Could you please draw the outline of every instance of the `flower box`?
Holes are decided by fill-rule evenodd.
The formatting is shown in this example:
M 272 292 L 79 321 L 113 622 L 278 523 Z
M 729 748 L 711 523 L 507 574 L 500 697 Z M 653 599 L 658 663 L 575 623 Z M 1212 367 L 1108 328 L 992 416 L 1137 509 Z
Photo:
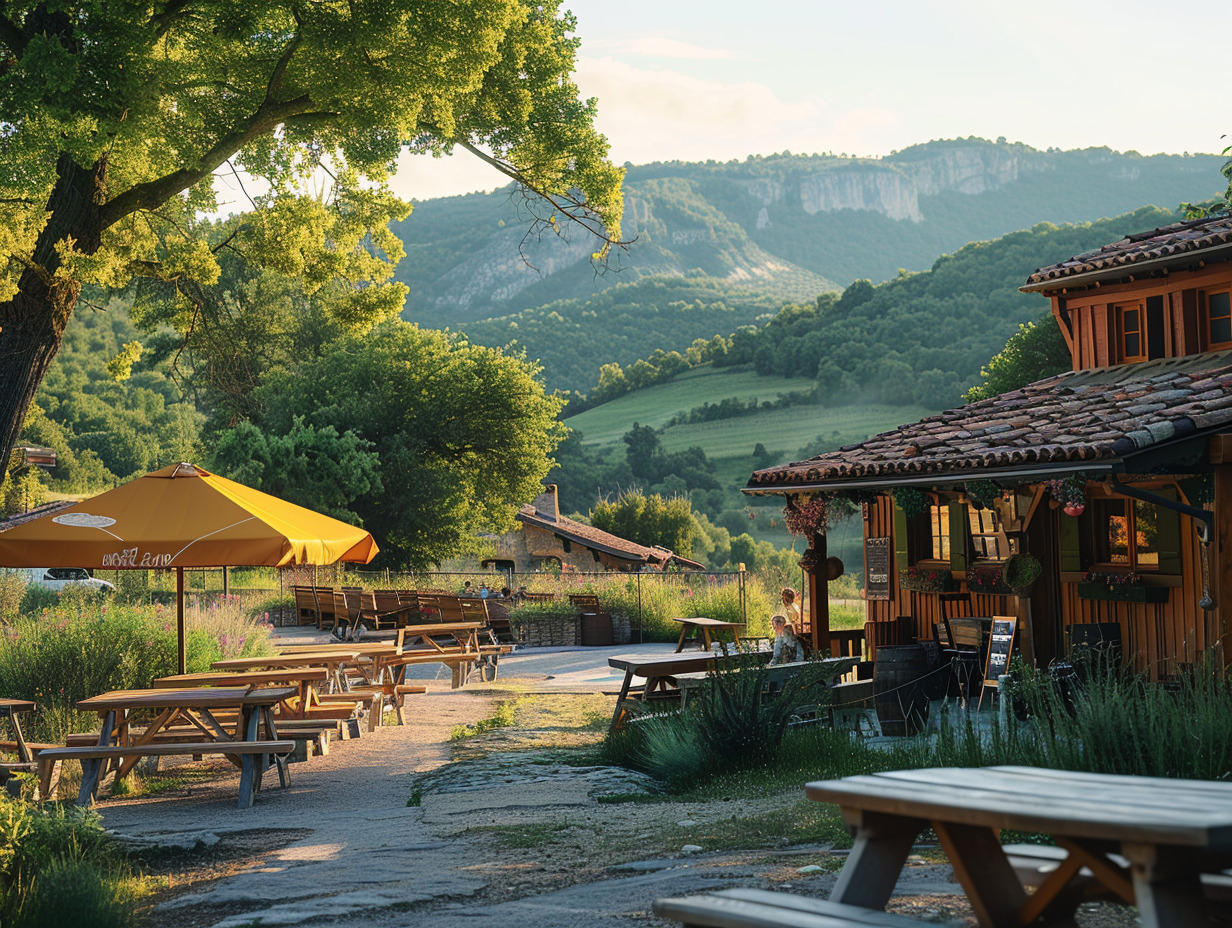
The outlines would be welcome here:
M 1099 582 L 1086 581 L 1077 583 L 1078 596 L 1083 599 L 1140 603 L 1165 603 L 1169 601 L 1169 587 L 1159 587 L 1136 584 L 1119 584 L 1111 585 Z
M 910 567 L 905 574 L 900 576 L 900 588 L 915 592 L 936 593 L 953 591 L 956 585 L 950 572 L 945 569 L 938 569 Z

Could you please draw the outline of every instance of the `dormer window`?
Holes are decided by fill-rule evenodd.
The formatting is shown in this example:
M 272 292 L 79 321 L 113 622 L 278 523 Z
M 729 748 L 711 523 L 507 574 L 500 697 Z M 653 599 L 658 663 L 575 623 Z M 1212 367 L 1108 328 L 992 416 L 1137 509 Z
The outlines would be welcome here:
M 1145 312 L 1141 302 L 1116 305 L 1116 319 L 1122 362 L 1144 361 L 1147 357 L 1147 337 Z
M 1232 302 L 1229 291 L 1206 293 L 1206 332 L 1208 349 L 1219 349 L 1232 348 Z

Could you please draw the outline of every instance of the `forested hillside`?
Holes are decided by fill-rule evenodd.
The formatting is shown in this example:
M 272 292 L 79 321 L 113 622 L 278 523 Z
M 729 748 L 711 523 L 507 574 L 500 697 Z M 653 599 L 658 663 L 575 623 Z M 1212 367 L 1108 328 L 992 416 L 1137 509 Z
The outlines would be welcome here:
M 921 144 L 881 159 L 780 154 L 737 162 L 667 163 L 628 167 L 623 232 L 633 240 L 627 252 L 615 252 L 609 269 L 599 273 L 589 260 L 595 244 L 577 228 L 563 240 L 549 233 L 527 240 L 521 200 L 506 191 L 422 202 L 407 221 L 393 225 L 408 251 L 395 274 L 411 288 L 404 316 L 425 325 L 461 328 L 476 342 L 500 346 L 514 340 L 543 364 L 549 386 L 586 389 L 603 363 L 627 365 L 657 348 L 682 351 L 696 338 L 734 330 L 786 302 L 802 303 L 863 278 L 876 282 L 928 268 L 945 252 L 1042 223 L 1087 222 L 1153 204 L 1172 210 L 1181 201 L 1206 199 L 1221 187 L 1218 156 L 1142 155 L 1099 149 L 1042 152 L 1020 144 L 969 139 Z M 940 357 L 935 369 L 948 371 L 951 361 Z

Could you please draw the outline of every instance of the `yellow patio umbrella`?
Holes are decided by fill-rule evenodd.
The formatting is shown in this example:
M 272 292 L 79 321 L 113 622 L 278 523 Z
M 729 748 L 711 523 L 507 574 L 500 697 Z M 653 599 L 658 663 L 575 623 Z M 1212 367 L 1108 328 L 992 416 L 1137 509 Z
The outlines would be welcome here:
M 379 552 L 371 533 L 212 474 L 192 464 L 182 463 L 153 472 L 63 510 L 0 532 L 0 567 L 82 567 L 94 569 L 176 569 L 180 673 L 185 672 L 185 643 L 183 610 L 184 568 L 259 566 L 323 565 L 338 562 L 368 563 Z

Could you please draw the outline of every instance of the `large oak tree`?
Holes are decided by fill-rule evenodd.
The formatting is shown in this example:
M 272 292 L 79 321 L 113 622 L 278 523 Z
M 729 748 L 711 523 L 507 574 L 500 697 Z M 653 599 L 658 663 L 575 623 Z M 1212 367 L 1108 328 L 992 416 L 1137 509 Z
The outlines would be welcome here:
M 610 242 L 619 236 L 621 172 L 607 161 L 607 142 L 593 129 L 594 101 L 581 101 L 571 76 L 576 48 L 573 19 L 552 0 L 170 0 L 150 3 L 107 0 L 0 0 L 0 326 L 0 461 L 14 442 L 34 393 L 54 357 L 83 285 L 122 286 L 137 276 L 209 286 L 218 276 L 216 254 L 234 241 L 199 234 L 200 217 L 217 209 L 212 174 L 224 168 L 259 180 L 247 257 L 295 275 L 345 276 L 371 250 L 382 219 L 406 210 L 383 187 L 402 148 L 444 153 L 458 145 L 471 150 L 550 203 L 548 216 L 578 219 Z M 338 309 L 386 318 L 402 291 L 388 283 Z M 332 179 L 325 200 L 314 185 L 324 175 Z

